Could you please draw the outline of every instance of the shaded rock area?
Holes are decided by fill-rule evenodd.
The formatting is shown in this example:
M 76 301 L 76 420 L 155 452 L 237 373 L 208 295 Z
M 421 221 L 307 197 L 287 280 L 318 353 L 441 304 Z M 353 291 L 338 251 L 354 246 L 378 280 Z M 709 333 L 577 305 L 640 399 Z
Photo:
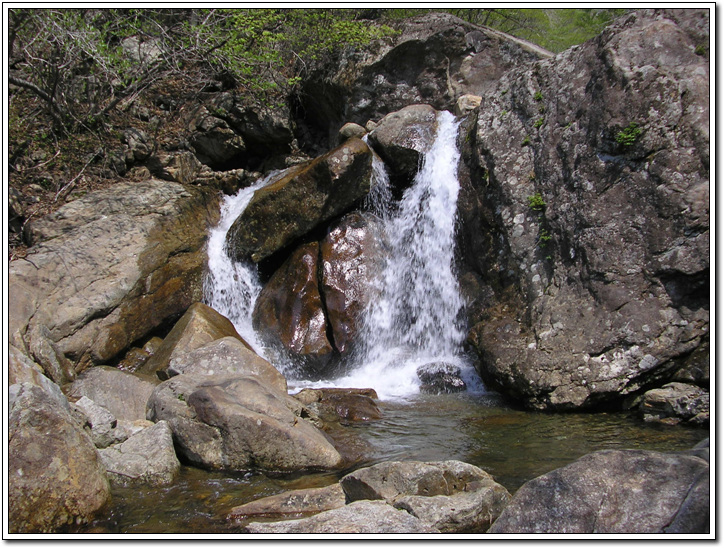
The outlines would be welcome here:
M 292 168 L 282 174 L 281 178 L 256 191 L 248 206 L 232 226 L 227 235 L 227 244 L 232 255 L 239 260 L 250 259 L 257 263 L 290 244 L 322 223 L 344 213 L 369 192 L 372 170 L 372 152 L 361 139 L 352 138 L 335 149 L 309 163 Z
M 623 451 L 597 451 L 585 456 L 571 464 L 530 481 L 521 487 L 488 532 L 501 534 L 549 533 L 614 534 L 709 533 L 709 461 L 696 456 L 633 450 Z
M 660 422 L 668 424 L 677 424 L 681 423 L 704 426 L 709 425 L 709 415 L 710 403 L 709 392 L 697 386 L 674 382 L 667 384 L 660 388 L 647 391 L 643 396 L 642 400 L 638 406 L 638 411 L 644 420 Z
M 462 182 L 460 205 L 460 242 L 467 290 L 472 292 L 470 341 L 481 359 L 480 372 L 486 384 L 534 408 L 567 409 L 590 407 L 667 381 L 709 337 L 709 61 L 694 50 L 707 36 L 707 10 L 641 10 L 623 17 L 596 38 L 551 58 L 502 75 L 477 113 L 477 124 L 468 125 L 461 138 L 468 175 Z M 709 360 L 708 352 L 696 354 L 700 365 Z
M 303 418 L 304 408 L 299 402 L 286 394 L 265 386 L 252 377 L 236 376 L 216 376 L 209 378 L 191 375 L 177 375 L 157 386 L 148 403 L 148 419 L 154 421 L 166 420 L 173 432 L 175 445 L 185 461 L 208 469 L 288 471 L 323 469 L 333 469 L 341 465 L 341 457 L 321 431 Z
M 364 51 L 344 53 L 338 62 L 310 74 L 301 85 L 298 111 L 306 115 L 297 121 L 300 144 L 311 150 L 329 146 L 333 141 L 339 128 L 349 121 L 365 126 L 369 120 L 378 121 L 386 115 L 413 104 L 427 104 L 438 110 L 452 110 L 458 97 L 467 94 L 484 96 L 491 92 L 497 81 L 506 71 L 540 59 L 551 57 L 551 53 L 535 45 L 494 30 L 470 24 L 448 14 L 435 13 L 400 21 L 400 33 L 391 44 L 380 43 Z
M 9 529 L 11 533 L 44 533 L 56 531 L 64 526 L 86 522 L 110 500 L 110 486 L 100 459 L 91 439 L 73 419 L 67 402 L 62 394 L 52 397 L 40 387 L 27 383 L 13 384 L 9 390 L 8 443 L 8 489 Z

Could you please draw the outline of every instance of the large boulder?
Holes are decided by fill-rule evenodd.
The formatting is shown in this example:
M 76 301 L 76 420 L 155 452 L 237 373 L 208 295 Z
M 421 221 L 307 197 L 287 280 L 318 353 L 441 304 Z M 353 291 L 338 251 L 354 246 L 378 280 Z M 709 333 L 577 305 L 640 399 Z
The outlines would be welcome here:
M 469 176 L 463 178 L 459 206 L 464 287 L 473 291 L 469 340 L 481 359 L 480 372 L 486 384 L 535 408 L 564 409 L 591 407 L 666 381 L 709 336 L 709 60 L 696 47 L 708 41 L 708 10 L 644 10 L 622 17 L 597 38 L 525 69 L 503 74 L 479 111 L 476 123 L 464 126 L 461 140 Z M 708 350 L 697 359 L 709 360 Z
M 250 259 L 257 263 L 283 248 L 321 224 L 345 212 L 367 195 L 370 189 L 372 170 L 372 152 L 362 140 L 353 137 L 340 146 L 308 163 L 286 170 L 279 179 L 256 191 L 248 206 L 232 225 L 227 234 L 227 243 L 230 254 L 238 260 Z
M 110 499 L 110 486 L 97 451 L 90 438 L 72 417 L 67 400 L 59 393 L 54 396 L 35 385 L 28 383 L 13 384 L 9 389 L 8 439 L 8 523 L 10 533 L 50 533 L 72 524 L 88 522 Z
M 669 533 L 708 533 L 710 504 L 709 481 L 709 463 L 701 458 L 683 453 L 679 454 L 632 450 L 621 451 L 607 450 L 586 455 L 568 466 L 555 470 L 528 482 L 521 487 L 488 532 L 503 534 L 646 534 Z
M 369 136 L 369 143 L 389 167 L 393 175 L 402 175 L 410 179 L 417 173 L 422 158 L 431 146 L 436 134 L 437 120 L 437 111 L 429 105 L 419 105 L 415 104 L 391 113 L 382 118 Z
M 213 376 L 232 374 L 256 377 L 260 382 L 282 392 L 287 392 L 287 382 L 284 376 L 270 363 L 251 350 L 237 338 L 232 336 L 227 336 L 188 352 L 180 353 L 170 360 L 167 372 L 169 377 L 181 374 Z
M 113 415 L 116 419 L 132 421 L 146 419 L 146 405 L 151 394 L 158 383 L 157 379 L 128 372 L 107 366 L 97 366 L 87 370 L 80 374 L 76 381 L 64 387 L 65 394 L 73 402 L 85 397 L 102 406 Z
M 304 408 L 298 401 L 284 393 L 276 391 L 260 383 L 252 377 L 236 376 L 217 376 L 213 377 L 178 375 L 159 385 L 151 396 L 148 406 L 148 419 L 155 421 L 166 420 L 173 432 L 175 444 L 185 460 L 195 465 L 212 469 L 240 470 L 293 471 L 311 469 L 333 469 L 341 464 L 341 456 L 322 433 L 304 418 Z
M 396 509 L 382 501 L 356 501 L 343 507 L 323 512 L 307 518 L 269 523 L 256 522 L 248 524 L 244 528 L 245 532 L 256 534 L 428 534 L 441 532 L 404 511 Z
M 323 309 L 323 303 L 319 288 L 318 268 L 319 258 L 319 244 L 315 242 L 298 247 L 274 274 L 261 291 L 256 301 L 252 316 L 252 322 L 259 335 L 267 344 L 279 348 L 311 375 L 323 374 L 333 355 L 334 349 L 328 337 L 328 321 Z
M 9 266 L 9 332 L 11 342 L 35 361 L 52 377 L 60 375 L 59 382 L 71 380 L 65 361 L 77 372 L 96 364 L 106 363 L 117 356 L 133 342 L 146 336 L 165 322 L 181 313 L 202 296 L 202 279 L 206 258 L 204 246 L 208 226 L 218 220 L 218 198 L 207 190 L 166 181 L 148 180 L 141 182 L 121 182 L 102 190 L 91 192 L 65 205 L 56 212 L 26 225 L 28 238 L 33 244 L 24 260 L 13 261 Z
M 320 289 L 323 297 L 327 319 L 331 329 L 333 345 L 341 355 L 348 355 L 353 348 L 361 327 L 361 315 L 370 302 L 379 293 L 380 275 L 383 270 L 385 261 L 383 228 L 376 217 L 370 214 L 354 212 L 347 215 L 329 229 L 327 235 L 320 244 L 321 262 L 321 280 Z

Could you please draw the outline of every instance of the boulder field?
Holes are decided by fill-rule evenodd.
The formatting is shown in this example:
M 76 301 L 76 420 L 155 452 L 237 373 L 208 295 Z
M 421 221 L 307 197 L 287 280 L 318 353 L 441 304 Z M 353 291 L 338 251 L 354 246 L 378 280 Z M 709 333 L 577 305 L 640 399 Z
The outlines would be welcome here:
M 456 111 L 460 119 L 457 260 L 468 325 L 467 346 L 486 385 L 529 409 L 554 411 L 625 407 L 644 420 L 709 427 L 709 178 L 709 67 L 707 10 L 638 10 L 619 19 L 598 37 L 555 56 L 522 41 L 442 15 L 413 19 L 393 41 L 314 72 L 302 83 L 305 119 L 294 119 L 290 111 L 262 115 L 243 107 L 234 92 L 219 92 L 190 114 L 185 150 L 155 151 L 147 136 L 124 132 L 124 146 L 155 175 L 139 182 L 129 180 L 70 201 L 51 215 L 25 223 L 27 255 L 8 264 L 9 518 L 11 533 L 54 532 L 87 521 L 110 500 L 112 485 L 173 483 L 181 463 L 212 469 L 281 472 L 345 468 L 351 459 L 336 433 L 350 421 L 379 418 L 372 395 L 353 391 L 345 400 L 353 409 L 338 413 L 338 393 L 288 394 L 285 377 L 243 340 L 229 320 L 203 303 L 207 232 L 218 222 L 220 197 L 252 183 L 267 151 L 270 165 L 285 166 L 236 221 L 227 241 L 233 257 L 257 263 L 265 283 L 252 317 L 264 341 L 297 361 L 307 377 L 327 375 L 355 348 L 360 310 L 374 298 L 385 242 L 366 203 L 377 158 L 387 164 L 395 196 L 404 191 L 433 136 L 437 111 Z M 340 488 L 296 497 L 306 502 L 295 511 L 305 519 L 268 524 L 245 522 L 247 532 L 492 532 L 708 532 L 708 446 L 683 454 L 625 451 L 598 452 L 527 483 L 513 497 L 483 471 L 462 463 L 385 463 L 344 476 Z M 270 512 L 295 497 L 232 512 L 235 518 Z M 430 391 L 455 391 L 459 379 L 445 369 L 448 379 L 429 378 Z M 310 156 L 290 146 L 296 138 Z M 218 104 L 230 115 L 217 119 Z

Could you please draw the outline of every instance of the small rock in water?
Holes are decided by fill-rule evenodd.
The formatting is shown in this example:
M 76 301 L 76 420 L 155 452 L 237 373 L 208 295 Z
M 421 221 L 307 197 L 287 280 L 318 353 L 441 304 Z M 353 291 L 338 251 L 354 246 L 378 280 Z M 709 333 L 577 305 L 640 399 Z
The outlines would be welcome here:
M 420 392 L 426 394 L 431 394 L 452 393 L 464 391 L 468 388 L 461 376 L 461 371 L 459 367 L 445 362 L 436 362 L 420 366 L 417 370 L 417 374 L 422 383 L 420 387 Z

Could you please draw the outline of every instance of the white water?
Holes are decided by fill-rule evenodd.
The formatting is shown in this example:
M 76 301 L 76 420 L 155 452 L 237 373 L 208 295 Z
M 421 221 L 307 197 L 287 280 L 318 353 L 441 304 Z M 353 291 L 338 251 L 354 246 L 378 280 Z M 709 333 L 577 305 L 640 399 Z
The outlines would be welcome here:
M 234 261 L 229 256 L 226 249 L 226 235 L 236 218 L 244 211 L 256 190 L 271 182 L 274 173 L 259 180 L 252 186 L 239 190 L 235 196 L 226 196 L 222 202 L 219 224 L 211 230 L 207 247 L 208 257 L 208 269 L 204 284 L 204 302 L 231 321 L 239 333 L 254 349 L 260 355 L 266 358 L 266 350 L 254 331 L 251 318 L 255 302 L 262 288 L 256 266 L 251 263 Z
M 327 386 L 374 388 L 382 399 L 403 398 L 419 393 L 417 369 L 420 365 L 442 361 L 460 366 L 470 391 L 483 390 L 479 380 L 460 352 L 465 333 L 461 319 L 464 303 L 460 295 L 454 267 L 455 231 L 458 191 L 457 166 L 460 155 L 456 146 L 457 124 L 452 114 L 443 112 L 438 115 L 438 131 L 435 141 L 425 155 L 420 171 L 396 208 L 393 207 L 389 180 L 382 161 L 376 155 L 373 164 L 373 184 L 365 205 L 383 220 L 391 248 L 386 267 L 381 275 L 382 294 L 366 309 L 361 337 L 362 349 L 347 375 L 333 380 L 314 382 L 289 380 L 290 389 Z M 234 262 L 227 255 L 225 245 L 226 232 L 249 202 L 255 190 L 270 182 L 271 176 L 223 201 L 220 224 L 209 234 L 209 271 L 205 285 L 206 303 L 231 320 L 239 332 L 260 355 L 265 356 L 266 351 L 251 327 L 251 314 L 261 287 L 254 265 Z M 274 363 L 284 373 L 288 364 Z

